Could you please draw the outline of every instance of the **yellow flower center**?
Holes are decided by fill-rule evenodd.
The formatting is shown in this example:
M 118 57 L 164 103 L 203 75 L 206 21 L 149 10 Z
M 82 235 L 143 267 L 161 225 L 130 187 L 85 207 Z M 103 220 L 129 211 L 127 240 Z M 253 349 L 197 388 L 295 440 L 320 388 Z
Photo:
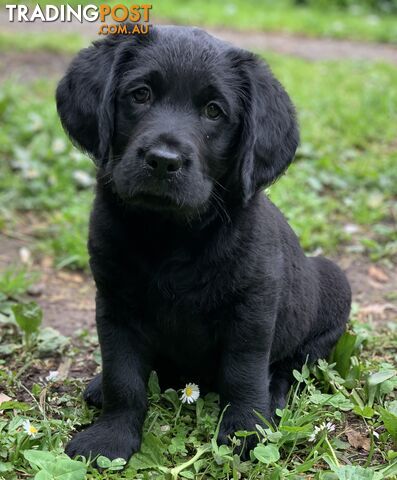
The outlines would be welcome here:
M 193 391 L 191 387 L 186 387 L 185 392 L 186 396 L 190 397 L 192 395 Z
M 29 429 L 29 433 L 34 434 L 35 434 L 39 431 L 33 426 L 30 426 Z

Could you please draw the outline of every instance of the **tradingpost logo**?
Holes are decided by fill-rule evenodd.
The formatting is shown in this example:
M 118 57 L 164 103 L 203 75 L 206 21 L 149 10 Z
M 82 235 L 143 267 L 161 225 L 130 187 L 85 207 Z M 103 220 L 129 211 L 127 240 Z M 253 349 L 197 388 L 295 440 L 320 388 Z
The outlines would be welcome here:
M 124 4 L 110 5 L 106 4 L 94 5 L 93 4 L 72 6 L 68 4 L 62 5 L 53 5 L 49 4 L 42 7 L 38 4 L 34 6 L 29 6 L 21 4 L 7 4 L 8 16 L 10 22 L 33 22 L 37 21 L 46 22 L 68 22 L 77 21 L 81 23 L 86 22 L 100 22 L 98 33 L 99 35 L 120 34 L 130 35 L 137 34 L 148 34 L 151 26 L 149 23 L 150 19 L 151 4 L 134 4 L 130 5 Z

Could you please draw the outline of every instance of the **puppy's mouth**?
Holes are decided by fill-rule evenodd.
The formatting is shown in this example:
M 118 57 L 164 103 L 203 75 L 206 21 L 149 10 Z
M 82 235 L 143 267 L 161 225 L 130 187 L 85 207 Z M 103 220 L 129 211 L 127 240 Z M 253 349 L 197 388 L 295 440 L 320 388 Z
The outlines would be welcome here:
M 179 209 L 180 205 L 173 199 L 169 196 L 163 195 L 158 195 L 153 193 L 141 192 L 135 195 L 129 199 L 129 204 L 144 207 L 160 210 Z

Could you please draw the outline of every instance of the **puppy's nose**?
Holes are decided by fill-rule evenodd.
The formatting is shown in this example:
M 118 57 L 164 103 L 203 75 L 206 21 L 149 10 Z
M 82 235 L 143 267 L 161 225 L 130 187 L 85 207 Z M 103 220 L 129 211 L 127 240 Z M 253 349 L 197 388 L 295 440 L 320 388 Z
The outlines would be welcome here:
M 158 148 L 156 149 L 151 149 L 146 153 L 145 157 L 145 161 L 152 171 L 153 174 L 157 176 L 165 176 L 169 174 L 175 173 L 181 169 L 182 165 L 182 161 L 181 157 L 178 153 L 165 149 Z

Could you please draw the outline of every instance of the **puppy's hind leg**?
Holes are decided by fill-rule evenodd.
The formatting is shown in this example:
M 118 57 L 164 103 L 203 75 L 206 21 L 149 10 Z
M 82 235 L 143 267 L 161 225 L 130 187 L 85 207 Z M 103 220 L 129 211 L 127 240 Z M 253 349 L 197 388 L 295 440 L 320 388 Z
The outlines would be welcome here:
M 275 363 L 270 367 L 271 375 L 270 387 L 271 401 L 271 407 L 273 415 L 276 409 L 282 409 L 286 406 L 289 390 L 294 381 L 293 370 L 297 370 L 300 372 L 305 363 L 312 364 L 321 358 L 327 358 L 338 339 L 342 334 L 345 329 L 345 324 L 337 326 L 335 325 L 318 335 L 314 335 L 305 341 L 296 352 L 294 356 L 286 358 Z
M 83 396 L 86 403 L 97 408 L 102 408 L 103 401 L 102 384 L 102 374 L 98 374 L 90 381 L 85 390 Z
M 270 389 L 271 395 L 271 407 L 273 412 L 279 407 L 284 409 L 289 389 L 293 382 L 293 370 L 301 370 L 306 361 L 311 365 L 321 358 L 327 358 L 336 343 L 345 330 L 350 313 L 351 297 L 351 289 L 344 273 L 332 262 L 322 257 L 317 257 L 309 259 L 314 265 L 318 273 L 319 285 L 319 306 L 316 319 L 312 327 L 312 331 L 292 356 L 288 357 L 277 362 L 270 367 L 271 375 Z

